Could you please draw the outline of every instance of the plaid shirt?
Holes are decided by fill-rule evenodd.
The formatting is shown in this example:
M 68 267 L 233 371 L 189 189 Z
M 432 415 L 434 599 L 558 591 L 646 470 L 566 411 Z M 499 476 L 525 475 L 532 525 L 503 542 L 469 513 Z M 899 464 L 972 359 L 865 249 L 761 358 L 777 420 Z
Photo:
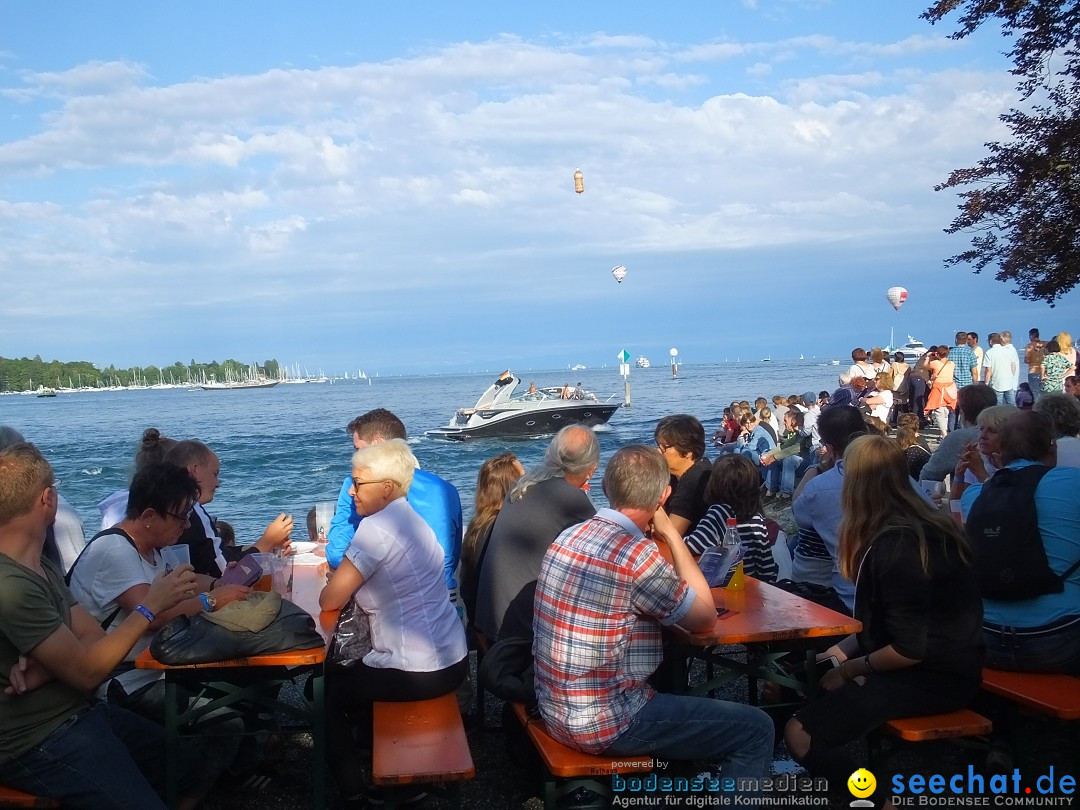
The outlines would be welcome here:
M 662 660 L 661 625 L 673 625 L 688 613 L 696 596 L 657 550 L 623 514 L 604 508 L 592 519 L 564 531 L 546 552 L 538 579 L 534 607 L 534 638 L 535 680 L 539 707 L 552 737 L 569 746 L 590 753 L 601 753 L 630 726 L 636 714 L 654 694 L 646 681 Z
M 972 369 L 978 367 L 977 357 L 972 348 L 966 345 L 950 347 L 947 358 L 955 364 L 954 380 L 957 387 L 961 388 L 973 384 Z

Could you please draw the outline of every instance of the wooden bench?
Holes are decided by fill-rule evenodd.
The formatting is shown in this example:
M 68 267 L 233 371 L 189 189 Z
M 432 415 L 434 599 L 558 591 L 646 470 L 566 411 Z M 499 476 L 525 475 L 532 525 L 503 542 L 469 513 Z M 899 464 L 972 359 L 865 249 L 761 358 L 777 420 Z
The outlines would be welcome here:
M 50 798 L 36 796 L 10 787 L 0 786 L 0 807 L 5 808 L 56 808 L 60 807 L 58 802 Z
M 593 805 L 574 805 L 583 810 L 587 807 L 607 807 L 611 794 L 610 775 L 650 772 L 654 766 L 653 757 L 626 757 L 594 755 L 581 752 L 566 746 L 552 738 L 547 732 L 542 718 L 530 717 L 524 705 L 516 702 L 512 706 L 515 715 L 525 728 L 530 739 L 544 763 L 547 773 L 544 784 L 544 810 L 555 810 L 558 799 L 580 788 L 585 788 L 596 794 L 600 803 Z
M 1039 713 L 1070 721 L 1080 719 L 1080 678 L 1062 674 L 1012 672 L 984 668 L 982 686 L 984 690 Z
M 881 737 L 886 736 L 895 737 L 907 742 L 921 742 L 950 739 L 959 740 L 964 738 L 988 735 L 992 729 L 992 721 L 968 709 L 962 709 L 953 712 L 889 720 L 868 736 L 870 763 L 877 763 L 882 759 L 881 746 Z
M 375 702 L 374 707 L 373 765 L 372 776 L 374 783 L 384 789 L 387 808 L 396 807 L 397 795 L 404 785 L 436 785 L 445 794 L 455 808 L 460 806 L 459 782 L 475 777 L 475 772 L 456 697 L 451 693 L 431 700 L 408 702 Z
M 989 734 L 992 729 L 992 724 L 990 720 L 968 709 L 962 709 L 953 712 L 927 716 L 890 720 L 881 727 L 882 732 L 910 742 L 967 737 Z

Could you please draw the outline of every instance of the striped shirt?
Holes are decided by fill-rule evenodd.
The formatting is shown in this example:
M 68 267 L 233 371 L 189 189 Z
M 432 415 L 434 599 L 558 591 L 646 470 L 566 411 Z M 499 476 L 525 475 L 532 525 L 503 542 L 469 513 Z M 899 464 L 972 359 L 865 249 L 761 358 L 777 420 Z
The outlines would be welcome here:
M 745 550 L 744 573 L 766 582 L 775 582 L 778 576 L 778 567 L 772 554 L 768 530 L 762 515 L 757 514 L 735 524 Z M 684 537 L 687 548 L 697 556 L 709 548 L 721 543 L 726 529 L 727 519 L 736 517 L 730 506 L 726 504 L 715 504 L 710 506 L 693 531 Z
M 594 518 L 564 531 L 546 552 L 537 583 L 534 607 L 534 642 L 535 680 L 539 708 L 551 736 L 564 744 L 589 753 L 601 753 L 629 727 L 637 714 L 654 693 L 647 681 L 662 660 L 661 625 L 673 625 L 687 614 L 696 596 L 659 553 L 656 546 L 621 513 L 602 508 Z

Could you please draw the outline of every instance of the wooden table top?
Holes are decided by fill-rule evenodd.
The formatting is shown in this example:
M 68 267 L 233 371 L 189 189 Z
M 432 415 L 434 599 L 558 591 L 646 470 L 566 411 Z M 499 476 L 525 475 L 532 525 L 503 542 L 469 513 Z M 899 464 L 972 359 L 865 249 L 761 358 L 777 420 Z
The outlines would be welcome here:
M 702 646 L 775 642 L 796 639 L 845 636 L 862 629 L 861 622 L 774 586 L 746 575 L 746 587 L 739 592 L 716 587 L 712 591 L 719 615 L 712 631 L 704 633 L 686 634 L 691 643 Z
M 325 659 L 327 647 L 335 629 L 340 611 L 321 611 L 318 602 L 318 595 L 325 580 L 326 563 L 318 565 L 297 565 L 294 569 L 294 585 L 292 601 L 314 618 L 316 626 L 324 640 L 324 646 L 312 649 L 268 654 L 208 663 L 172 666 L 160 663 L 151 654 L 148 647 L 134 659 L 136 668 L 154 670 L 224 668 L 222 667 L 295 666 L 319 664 Z

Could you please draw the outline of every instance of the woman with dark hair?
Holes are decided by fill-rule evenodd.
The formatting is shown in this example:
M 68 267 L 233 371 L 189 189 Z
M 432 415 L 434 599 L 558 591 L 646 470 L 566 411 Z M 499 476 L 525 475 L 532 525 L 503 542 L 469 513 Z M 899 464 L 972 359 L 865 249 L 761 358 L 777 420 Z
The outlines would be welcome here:
M 948 434 L 949 413 L 956 408 L 958 392 L 954 377 L 955 363 L 949 359 L 947 346 L 938 346 L 935 358 L 930 360 L 931 386 L 925 408 L 925 413 L 932 416 L 942 439 Z
M 524 467 L 512 452 L 506 452 L 486 460 L 481 466 L 477 479 L 474 514 L 464 533 L 460 561 L 460 592 L 470 623 L 475 616 L 479 571 L 495 520 L 502 507 L 509 489 L 524 473 Z
M 176 440 L 163 436 L 157 428 L 151 427 L 144 431 L 135 455 L 135 473 L 149 463 L 163 461 L 167 453 L 177 444 Z M 111 494 L 97 504 L 102 517 L 101 526 L 102 530 L 115 526 L 124 517 L 128 495 L 128 489 L 122 489 Z
M 139 607 L 155 578 L 167 572 L 160 550 L 175 545 L 188 524 L 191 511 L 198 498 L 198 486 L 187 470 L 169 462 L 152 461 L 139 468 L 131 483 L 124 520 L 92 538 L 69 572 L 71 593 L 107 632 L 123 623 Z M 178 616 L 189 616 L 216 610 L 232 602 L 245 599 L 251 588 L 238 585 L 215 586 L 213 579 L 196 574 L 196 585 L 182 602 L 168 610 L 157 613 L 120 668 L 100 687 L 98 696 L 159 723 L 165 723 L 165 685 L 161 671 L 136 669 L 130 663 L 149 645 L 157 631 Z M 221 766 L 208 776 L 209 782 L 232 763 L 245 725 L 230 712 L 227 727 L 215 724 L 213 763 Z M 181 690 L 182 696 L 190 700 L 193 696 Z
M 745 548 L 744 573 L 767 582 L 777 581 L 778 567 L 762 512 L 759 471 L 748 458 L 738 455 L 725 455 L 714 463 L 704 497 L 708 506 L 696 529 L 683 538 L 687 546 L 696 556 L 722 541 L 728 519 L 735 518 L 737 529 Z M 786 544 L 782 552 L 787 553 Z
M 705 511 L 704 493 L 712 465 L 705 455 L 705 429 L 698 419 L 688 414 L 674 414 L 661 419 L 653 433 L 657 447 L 668 465 L 672 491 L 664 508 L 677 531 L 681 534 L 693 529 Z
M 910 485 L 905 458 L 894 440 L 870 434 L 853 440 L 845 451 L 838 558 L 840 573 L 856 582 L 854 615 L 864 627 L 818 656 L 821 663 L 833 656 L 839 665 L 826 671 L 820 682 L 825 694 L 798 711 L 785 727 L 787 750 L 813 774 L 827 776 L 831 784 L 842 785 L 859 765 L 844 748 L 848 742 L 859 739 L 889 719 L 949 712 L 966 706 L 980 689 L 982 661 L 982 604 L 971 562 L 971 551 L 961 530 L 947 516 L 930 507 Z
M 913 413 L 902 413 L 897 420 L 897 429 L 896 440 L 899 447 L 904 454 L 910 476 L 917 481 L 923 468 L 932 455 L 919 433 L 919 418 Z

